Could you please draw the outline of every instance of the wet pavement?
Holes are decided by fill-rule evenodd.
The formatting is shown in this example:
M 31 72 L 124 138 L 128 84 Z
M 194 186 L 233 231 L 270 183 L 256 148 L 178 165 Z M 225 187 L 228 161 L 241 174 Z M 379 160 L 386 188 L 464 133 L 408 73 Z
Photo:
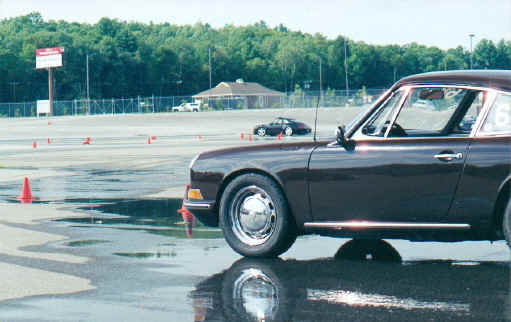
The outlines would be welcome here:
M 97 289 L 70 295 L 37 297 L 1 302 L 0 321 L 101 321 L 110 320 L 135 321 L 346 321 L 387 320 L 406 321 L 414 319 L 422 321 L 501 321 L 511 319 L 510 273 L 507 248 L 501 243 L 470 242 L 453 244 L 394 241 L 368 244 L 346 240 L 308 236 L 299 238 L 290 251 L 276 260 L 244 259 L 235 254 L 223 240 L 221 232 L 196 223 L 192 238 L 187 238 L 181 216 L 175 212 L 181 205 L 181 199 L 141 200 L 132 199 L 96 200 L 81 199 L 67 202 L 77 206 L 80 218 L 62 218 L 40 222 L 35 229 L 68 235 L 68 240 L 28 249 L 43 252 L 63 252 L 91 258 L 86 264 L 63 264 L 49 261 L 0 256 L 3 262 L 47 269 L 90 279 Z
M 60 176 L 45 177 L 30 181 L 33 195 L 37 196 L 37 201 L 58 202 L 64 200 L 87 199 L 109 199 L 122 197 L 127 198 L 134 198 L 155 192 L 169 186 L 169 180 L 172 179 L 171 185 L 179 185 L 184 187 L 186 180 L 186 176 L 176 174 L 175 163 L 161 164 L 157 169 L 113 169 L 82 167 L 76 167 L 56 169 L 57 172 L 69 174 Z M 22 187 L 22 182 L 0 182 L 0 202 L 12 199 L 12 197 L 18 195 Z M 186 158 L 179 163 L 183 164 L 190 161 Z
M 65 236 L 65 239 L 23 248 L 25 252 L 66 254 L 88 258 L 86 262 L 66 263 L 41 257 L 35 258 L 0 253 L 0 262 L 88 279 L 95 289 L 66 295 L 52 294 L 0 301 L 0 321 L 307 321 L 511 321 L 511 286 L 508 249 L 505 242 L 415 243 L 399 240 L 371 243 L 314 236 L 300 237 L 290 250 L 279 259 L 271 260 L 243 259 L 229 248 L 218 229 L 208 228 L 195 221 L 190 237 L 189 226 L 177 212 L 181 205 L 181 199 L 174 197 L 153 198 L 147 196 L 170 187 L 183 187 L 187 182 L 187 164 L 196 151 L 234 143 L 217 137 L 193 149 L 188 149 L 189 141 L 174 142 L 174 136 L 166 135 L 173 150 L 167 153 L 161 144 L 137 156 L 130 143 L 113 157 L 123 161 L 129 156 L 128 165 L 116 167 L 97 156 L 101 163 L 77 164 L 52 168 L 59 176 L 44 176 L 31 180 L 32 191 L 40 204 L 50 204 L 65 210 L 71 210 L 78 216 L 60 216 L 57 210 L 53 218 L 40 220 L 30 225 L 7 223 L 8 226 Z M 21 181 L 2 180 L 0 184 L 0 203 L 12 203 L 21 189 Z M 104 154 L 110 147 L 100 146 L 96 151 L 92 145 L 89 153 Z M 140 165 L 137 160 L 143 158 L 154 158 L 154 162 Z M 33 170 L 37 168 L 21 164 L 18 169 Z M 94 154 L 86 154 L 94 162 Z M 26 164 L 38 163 L 29 159 Z M 8 152 L 15 159 L 16 152 Z

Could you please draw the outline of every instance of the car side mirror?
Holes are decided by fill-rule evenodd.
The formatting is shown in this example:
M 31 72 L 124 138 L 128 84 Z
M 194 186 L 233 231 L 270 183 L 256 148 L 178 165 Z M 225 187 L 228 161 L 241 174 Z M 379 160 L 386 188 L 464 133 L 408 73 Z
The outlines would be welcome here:
M 350 140 L 347 137 L 346 139 L 344 128 L 343 126 L 339 126 L 336 132 L 336 140 L 338 144 L 339 145 L 346 149 L 350 151 L 354 149 L 355 145 L 354 146 L 354 141 Z

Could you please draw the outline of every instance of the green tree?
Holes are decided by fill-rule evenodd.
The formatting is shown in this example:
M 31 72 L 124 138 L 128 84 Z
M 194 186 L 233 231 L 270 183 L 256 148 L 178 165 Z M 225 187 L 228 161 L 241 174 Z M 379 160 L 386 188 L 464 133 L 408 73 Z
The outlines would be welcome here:
M 487 69 L 491 69 L 496 68 L 498 60 L 498 55 L 497 48 L 491 40 L 483 39 L 477 44 L 473 53 L 473 66 L 476 68 Z

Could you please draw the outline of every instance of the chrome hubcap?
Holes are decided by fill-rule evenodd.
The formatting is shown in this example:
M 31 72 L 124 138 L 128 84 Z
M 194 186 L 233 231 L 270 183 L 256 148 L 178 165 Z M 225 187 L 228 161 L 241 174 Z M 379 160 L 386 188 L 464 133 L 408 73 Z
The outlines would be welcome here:
M 260 128 L 259 130 L 258 128 L 258 135 L 261 136 L 265 136 L 265 130 L 264 128 Z
M 288 136 L 292 135 L 292 129 L 288 127 L 288 128 L 285 129 L 285 133 L 287 137 Z
M 250 186 L 244 188 L 237 192 L 233 200 L 231 210 L 232 225 L 233 231 L 237 238 L 244 243 L 251 246 L 263 244 L 272 234 L 275 228 L 276 218 L 277 214 L 272 200 L 264 190 L 256 186 Z

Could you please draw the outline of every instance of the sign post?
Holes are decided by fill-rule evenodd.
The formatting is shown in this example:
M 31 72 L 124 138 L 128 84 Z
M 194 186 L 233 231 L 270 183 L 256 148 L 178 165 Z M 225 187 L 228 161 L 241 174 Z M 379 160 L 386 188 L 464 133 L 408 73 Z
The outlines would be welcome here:
M 49 115 L 52 116 L 53 114 L 53 84 L 52 69 L 50 68 L 48 68 L 48 78 L 49 76 L 48 85 L 49 96 L 48 94 L 49 100 Z
M 48 114 L 53 116 L 53 85 L 52 68 L 61 67 L 62 65 L 62 55 L 64 51 L 64 47 L 57 47 L 53 48 L 36 49 L 36 69 L 48 69 L 48 83 L 49 93 L 48 97 L 49 105 L 49 109 Z

